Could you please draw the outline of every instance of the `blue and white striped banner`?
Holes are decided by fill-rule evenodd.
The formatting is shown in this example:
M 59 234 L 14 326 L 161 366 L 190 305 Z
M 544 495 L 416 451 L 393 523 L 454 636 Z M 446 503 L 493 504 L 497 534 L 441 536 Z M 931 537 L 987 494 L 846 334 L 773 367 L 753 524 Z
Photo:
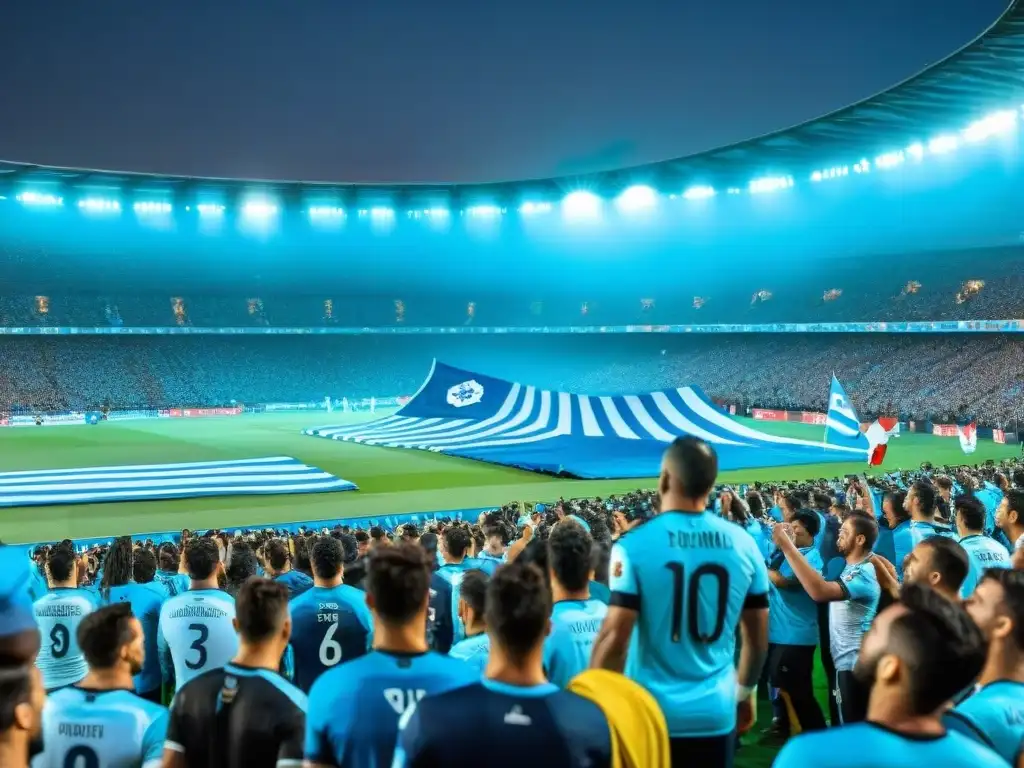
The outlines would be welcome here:
M 21 471 L 0 473 L 0 507 L 6 507 L 163 499 L 214 496 L 272 494 L 295 494 L 355 490 L 355 484 L 290 457 L 270 457 L 244 460 Z

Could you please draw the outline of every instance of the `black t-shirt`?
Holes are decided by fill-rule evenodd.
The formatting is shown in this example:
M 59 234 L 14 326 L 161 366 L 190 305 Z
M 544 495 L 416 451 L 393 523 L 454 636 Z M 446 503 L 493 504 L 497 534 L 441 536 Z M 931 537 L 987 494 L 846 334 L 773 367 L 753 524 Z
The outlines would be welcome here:
M 283 761 L 301 764 L 304 744 L 306 697 L 301 691 L 275 672 L 231 664 L 226 667 L 209 671 L 193 679 L 178 691 L 171 706 L 166 747 L 184 754 L 186 764 L 191 768 L 273 768 Z

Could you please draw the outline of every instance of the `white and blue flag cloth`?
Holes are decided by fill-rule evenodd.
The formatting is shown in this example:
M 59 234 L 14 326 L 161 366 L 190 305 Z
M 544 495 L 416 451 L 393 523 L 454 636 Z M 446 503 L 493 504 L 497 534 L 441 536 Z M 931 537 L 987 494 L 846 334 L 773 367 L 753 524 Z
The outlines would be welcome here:
M 294 494 L 354 490 L 355 484 L 291 457 L 269 457 L 241 460 L 18 471 L 0 473 L 0 508 L 6 507 L 183 498 L 191 497 L 266 494 Z
M 666 444 L 683 435 L 694 435 L 714 445 L 721 470 L 829 462 L 866 461 L 868 444 L 835 444 L 768 434 L 734 418 L 694 386 L 638 394 L 588 395 L 548 390 L 453 367 L 436 361 L 420 390 L 395 414 L 375 421 L 314 427 L 303 431 L 309 436 L 394 448 L 413 448 L 548 473 L 587 478 L 625 478 L 657 476 Z
M 825 442 L 835 445 L 841 445 L 850 447 L 867 448 L 868 444 L 867 438 L 861 433 L 860 421 L 854 408 L 842 385 L 833 373 L 829 396 L 829 404 L 826 418 Z

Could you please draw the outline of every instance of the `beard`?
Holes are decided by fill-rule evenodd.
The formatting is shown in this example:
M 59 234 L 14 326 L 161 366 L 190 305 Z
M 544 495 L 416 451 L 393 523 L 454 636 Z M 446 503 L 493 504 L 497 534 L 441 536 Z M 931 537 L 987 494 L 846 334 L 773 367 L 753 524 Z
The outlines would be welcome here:
M 853 669 L 853 676 L 857 683 L 866 690 L 870 690 L 876 681 L 879 662 L 882 656 L 878 655 L 871 659 L 858 658 Z

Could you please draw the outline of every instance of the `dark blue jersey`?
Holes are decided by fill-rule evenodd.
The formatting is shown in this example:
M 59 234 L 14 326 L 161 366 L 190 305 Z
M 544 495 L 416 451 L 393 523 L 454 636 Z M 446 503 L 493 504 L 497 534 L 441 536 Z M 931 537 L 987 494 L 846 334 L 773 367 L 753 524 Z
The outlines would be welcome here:
M 433 573 L 431 579 L 428 618 L 428 639 L 432 648 L 446 655 L 453 645 L 465 637 L 465 629 L 458 615 L 458 603 L 462 580 L 466 571 L 471 569 L 465 561 L 457 564 L 446 564 Z
M 342 585 L 333 588 L 313 587 L 289 602 L 292 625 L 291 645 L 293 652 L 294 683 L 302 690 L 308 692 L 317 678 L 327 670 L 344 661 L 352 660 L 366 654 L 372 643 L 372 619 L 365 603 L 365 593 L 350 586 Z
M 435 653 L 408 654 L 374 651 L 353 661 L 343 663 L 321 675 L 310 690 L 304 753 L 306 761 L 341 768 L 382 768 L 391 764 L 397 738 L 400 717 L 413 710 L 424 697 L 476 682 L 480 673 L 465 662 Z
M 538 763 L 563 768 L 601 768 L 612 765 L 612 741 L 608 722 L 600 708 L 590 700 L 549 683 L 530 687 L 513 686 L 489 680 L 424 699 L 404 722 L 392 768 L 424 768 L 436 766 L 452 768 L 517 768 Z

